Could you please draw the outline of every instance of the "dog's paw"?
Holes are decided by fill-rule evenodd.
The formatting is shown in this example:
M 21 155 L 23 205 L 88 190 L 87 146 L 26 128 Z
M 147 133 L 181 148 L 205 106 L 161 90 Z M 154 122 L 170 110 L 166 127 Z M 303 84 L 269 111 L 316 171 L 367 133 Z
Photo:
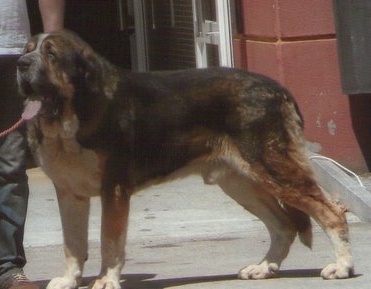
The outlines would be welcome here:
M 91 283 L 89 284 L 88 288 L 91 289 L 121 289 L 120 282 L 109 278 L 106 276 L 100 279 L 97 279 Z
M 238 278 L 247 280 L 249 279 L 253 279 L 255 280 L 260 279 L 264 279 L 273 277 L 276 273 L 278 271 L 279 267 L 276 263 L 268 263 L 264 262 L 258 265 L 251 265 L 244 268 L 240 270 L 238 274 Z
M 64 277 L 59 277 L 52 279 L 47 286 L 46 289 L 72 289 L 77 288 L 77 281 L 74 279 L 72 279 Z
M 328 265 L 323 269 L 321 273 L 321 277 L 324 279 L 343 279 L 352 277 L 354 274 L 354 269 L 352 265 L 348 265 L 336 263 L 333 263 Z

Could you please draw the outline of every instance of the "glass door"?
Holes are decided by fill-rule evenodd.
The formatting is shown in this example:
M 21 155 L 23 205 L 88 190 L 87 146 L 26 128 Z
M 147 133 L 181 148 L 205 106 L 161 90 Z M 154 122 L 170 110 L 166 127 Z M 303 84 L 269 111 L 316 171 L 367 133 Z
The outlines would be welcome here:
M 128 0 L 128 10 L 134 19 L 135 27 L 135 32 L 131 37 L 131 46 L 132 66 L 134 70 L 143 71 L 154 70 L 179 69 L 193 67 L 224 66 L 232 66 L 231 31 L 231 13 L 230 0 Z
M 192 0 L 194 20 L 195 40 L 195 46 L 196 66 L 199 68 L 213 66 L 233 66 L 233 60 L 231 39 L 232 35 L 231 28 L 231 5 L 230 0 Z

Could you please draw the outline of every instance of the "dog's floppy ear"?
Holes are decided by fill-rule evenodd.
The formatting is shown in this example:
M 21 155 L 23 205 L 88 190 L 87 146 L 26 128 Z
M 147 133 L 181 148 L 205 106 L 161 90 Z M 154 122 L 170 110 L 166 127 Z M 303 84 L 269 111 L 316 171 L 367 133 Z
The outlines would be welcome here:
M 118 79 L 117 74 L 117 69 L 112 65 L 104 58 L 98 54 L 92 49 L 88 45 L 77 55 L 76 60 L 76 64 L 79 76 L 80 84 L 84 85 L 84 89 L 86 89 L 91 92 L 95 94 L 99 94 L 103 95 L 108 98 L 111 98 L 114 93 L 116 89 L 116 84 Z
M 93 93 L 97 93 L 101 92 L 102 88 L 101 84 L 103 83 L 104 65 L 102 61 L 100 56 L 98 55 L 89 47 L 83 49 L 75 54 L 75 59 L 77 82 L 77 86 L 84 86 L 80 88 L 87 89 Z

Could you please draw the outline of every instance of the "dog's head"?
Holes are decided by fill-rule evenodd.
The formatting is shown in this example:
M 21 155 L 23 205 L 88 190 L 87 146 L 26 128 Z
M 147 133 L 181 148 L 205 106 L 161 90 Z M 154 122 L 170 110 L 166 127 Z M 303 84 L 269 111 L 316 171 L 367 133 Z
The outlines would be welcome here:
M 58 117 L 63 111 L 65 101 L 71 102 L 80 95 L 99 96 L 109 97 L 112 92 L 112 81 L 105 79 L 105 75 L 111 67 L 103 58 L 96 54 L 90 46 L 75 34 L 69 31 L 64 30 L 47 34 L 41 34 L 33 37 L 28 43 L 25 48 L 24 53 L 19 59 L 17 65 L 17 75 L 19 90 L 29 101 L 37 102 L 41 104 L 41 112 L 49 117 Z

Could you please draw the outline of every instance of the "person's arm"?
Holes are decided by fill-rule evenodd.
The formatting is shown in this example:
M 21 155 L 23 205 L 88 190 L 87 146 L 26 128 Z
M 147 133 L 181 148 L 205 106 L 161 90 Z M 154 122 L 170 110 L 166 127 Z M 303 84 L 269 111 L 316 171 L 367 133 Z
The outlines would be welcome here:
M 39 7 L 42 19 L 43 24 L 44 32 L 51 32 L 57 30 L 63 29 L 64 23 L 65 0 L 39 0 Z

